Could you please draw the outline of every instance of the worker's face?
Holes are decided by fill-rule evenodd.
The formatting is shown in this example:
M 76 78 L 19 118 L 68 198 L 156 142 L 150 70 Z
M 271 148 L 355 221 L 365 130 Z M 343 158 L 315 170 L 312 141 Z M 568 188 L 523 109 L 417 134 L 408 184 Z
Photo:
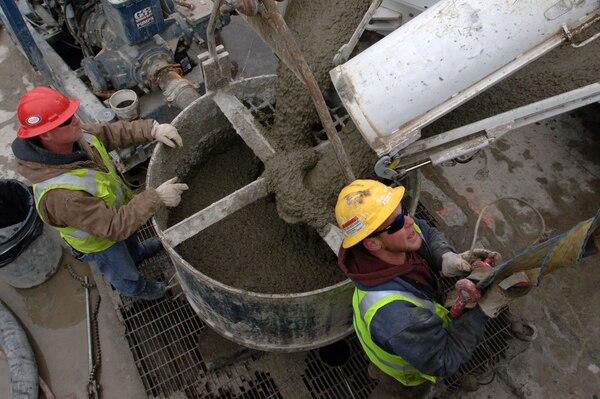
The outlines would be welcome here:
M 391 253 L 412 252 L 417 251 L 422 246 L 422 240 L 420 235 L 414 230 L 414 219 L 409 215 L 404 215 L 404 226 L 399 230 L 391 234 L 385 232 L 369 239 L 379 240 L 382 249 Z M 391 225 L 402 212 L 402 203 L 395 210 L 376 231 L 380 231 Z
M 72 144 L 78 141 L 83 137 L 83 133 L 80 127 L 80 122 L 78 118 L 74 115 L 73 115 L 69 124 L 55 128 L 45 134 L 45 139 L 51 141 L 56 144 Z

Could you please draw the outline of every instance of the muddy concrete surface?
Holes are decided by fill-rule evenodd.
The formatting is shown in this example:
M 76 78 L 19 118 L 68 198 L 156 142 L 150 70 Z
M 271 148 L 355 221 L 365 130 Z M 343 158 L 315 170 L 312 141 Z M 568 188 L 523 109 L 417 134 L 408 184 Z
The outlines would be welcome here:
M 523 199 L 536 208 L 545 219 L 546 230 L 542 232 L 539 218 L 530 207 L 513 200 L 503 200 L 489 207 L 482 219 L 478 243 L 491 248 L 505 248 L 504 258 L 509 258 L 516 255 L 542 236 L 547 238 L 568 231 L 584 211 L 585 217 L 592 217 L 600 203 L 600 170 L 597 165 L 600 152 L 600 132 L 597 128 L 600 114 L 600 104 L 594 104 L 563 115 L 521 128 L 508 134 L 488 148 L 479 152 L 468 164 L 447 164 L 443 167 L 423 168 L 423 175 L 427 181 L 432 182 L 422 194 L 421 199 L 428 208 L 436 210 L 445 221 L 444 231 L 457 243 L 459 249 L 466 250 L 471 245 L 476 221 L 483 207 L 502 197 L 514 197 Z M 564 134 L 575 130 L 578 134 Z
M 600 205 L 600 128 L 600 104 L 593 104 L 581 109 L 517 129 L 482 151 L 469 163 L 425 168 L 421 200 L 426 209 L 431 210 L 440 229 L 455 242 L 459 251 L 467 250 L 471 244 L 476 220 L 483 207 L 505 196 L 524 199 L 544 216 L 547 231 L 542 231 L 538 216 L 531 208 L 515 201 L 505 200 L 489 207 L 482 220 L 476 245 L 499 251 L 506 260 L 516 256 L 542 236 L 551 237 L 564 233 L 579 222 L 594 216 Z M 495 378 L 491 384 L 480 386 L 476 392 L 468 393 L 461 392 L 457 397 L 472 398 L 550 398 L 556 397 L 595 398 L 600 394 L 599 343 L 589 335 L 600 328 L 600 321 L 589 306 L 597 302 L 598 268 L 600 259 L 597 255 L 586 259 L 579 266 L 572 265 L 544 277 L 540 286 L 510 305 L 511 311 L 516 317 L 531 321 L 538 329 L 538 337 L 532 344 L 512 339 L 507 357 L 495 367 Z
M 75 260 L 65 248 L 60 268 L 49 280 L 35 287 L 27 289 L 16 289 L 0 280 L 0 297 L 17 317 L 27 335 L 35 355 L 39 374 L 50 387 L 56 398 L 85 398 L 88 375 L 85 288 L 68 273 L 68 265 L 80 276 L 88 276 L 93 283 L 94 278 L 88 265 Z M 105 296 L 101 304 L 99 314 L 101 359 L 104 364 L 99 374 L 99 379 L 104 397 L 119 397 L 142 398 L 144 390 L 137 374 L 131 353 L 123 337 L 123 327 L 118 324 L 117 317 L 109 298 Z M 9 391 L 8 384 L 4 384 L 10 374 L 3 374 L 0 366 L 0 390 L 0 398 Z M 94 288 L 91 294 L 94 305 L 98 299 L 98 294 Z
M 15 136 L 16 129 L 18 128 L 18 119 L 16 113 L 16 109 L 21 95 L 42 82 L 42 78 L 32 71 L 27 59 L 14 48 L 9 36 L 3 28 L 0 28 L 0 75 L 3 81 L 0 97 L 0 166 L 3 178 L 10 178 L 25 181 L 15 170 L 14 165 L 14 156 L 10 150 L 10 146 Z

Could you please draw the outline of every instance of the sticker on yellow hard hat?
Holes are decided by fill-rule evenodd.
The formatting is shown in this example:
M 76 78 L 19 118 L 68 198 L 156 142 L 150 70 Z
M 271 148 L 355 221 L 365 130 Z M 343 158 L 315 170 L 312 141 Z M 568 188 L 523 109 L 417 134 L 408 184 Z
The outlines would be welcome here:
M 343 222 L 342 228 L 345 234 L 349 236 L 351 236 L 359 232 L 363 229 L 364 229 L 365 225 L 361 219 L 357 216 L 355 215 L 350 219 L 344 223 Z
M 389 201 L 392 196 L 392 192 L 389 192 L 380 200 L 382 205 L 386 205 L 388 201 Z

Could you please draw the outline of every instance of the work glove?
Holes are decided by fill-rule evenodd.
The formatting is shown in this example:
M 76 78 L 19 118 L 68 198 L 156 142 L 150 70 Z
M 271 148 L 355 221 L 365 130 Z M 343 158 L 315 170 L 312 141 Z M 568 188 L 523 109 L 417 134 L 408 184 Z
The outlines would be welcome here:
M 475 248 L 471 250 L 461 253 L 460 256 L 467 262 L 471 265 L 478 260 L 482 261 L 488 259 L 493 259 L 494 261 L 491 266 L 498 266 L 501 262 L 501 256 L 498 252 L 492 251 L 482 248 Z
M 464 259 L 461 254 L 457 254 L 453 252 L 447 252 L 442 255 L 442 275 L 448 277 L 452 277 L 464 275 L 469 273 L 472 269 L 471 264 Z
M 482 261 L 490 258 L 494 260 L 492 266 L 497 265 L 501 262 L 501 258 L 500 253 L 481 248 L 477 248 L 475 249 L 458 254 L 452 252 L 448 252 L 442 255 L 442 275 L 449 277 L 461 276 L 467 274 L 472 271 L 472 264 L 477 260 Z
M 179 147 L 183 147 L 183 142 L 181 137 L 178 133 L 176 128 L 170 124 L 160 124 L 155 121 L 151 133 L 152 137 L 164 144 L 172 148 Z
M 507 306 L 511 299 L 507 294 L 506 291 L 501 288 L 496 284 L 493 284 L 484 294 L 480 300 L 478 301 L 478 305 L 484 314 L 491 318 L 497 317 L 503 307 Z
M 173 207 L 177 206 L 180 202 L 182 193 L 189 188 L 187 184 L 177 183 L 178 179 L 179 178 L 175 177 L 171 179 L 166 181 L 159 186 L 155 190 L 161 200 L 165 206 L 169 207 Z

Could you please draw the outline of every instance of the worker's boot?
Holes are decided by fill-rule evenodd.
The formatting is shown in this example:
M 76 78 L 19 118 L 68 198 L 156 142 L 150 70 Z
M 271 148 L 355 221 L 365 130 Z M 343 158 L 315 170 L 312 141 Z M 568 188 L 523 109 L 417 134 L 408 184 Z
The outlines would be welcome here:
M 139 295 L 135 296 L 137 298 L 147 300 L 156 300 L 162 298 L 165 294 L 167 287 L 164 282 L 156 281 L 147 281 L 143 292 Z
M 458 373 L 454 376 L 458 379 L 458 381 L 461 387 L 465 392 L 474 392 L 478 390 L 480 384 L 477 378 L 473 375 L 465 373 Z
M 524 319 L 511 319 L 510 330 L 511 334 L 516 338 L 523 341 L 529 342 L 533 341 L 537 338 L 538 332 L 537 327 L 532 323 Z
M 153 256 L 163 249 L 162 243 L 158 237 L 153 237 L 148 239 L 141 243 L 143 249 L 143 253 L 140 262 Z

